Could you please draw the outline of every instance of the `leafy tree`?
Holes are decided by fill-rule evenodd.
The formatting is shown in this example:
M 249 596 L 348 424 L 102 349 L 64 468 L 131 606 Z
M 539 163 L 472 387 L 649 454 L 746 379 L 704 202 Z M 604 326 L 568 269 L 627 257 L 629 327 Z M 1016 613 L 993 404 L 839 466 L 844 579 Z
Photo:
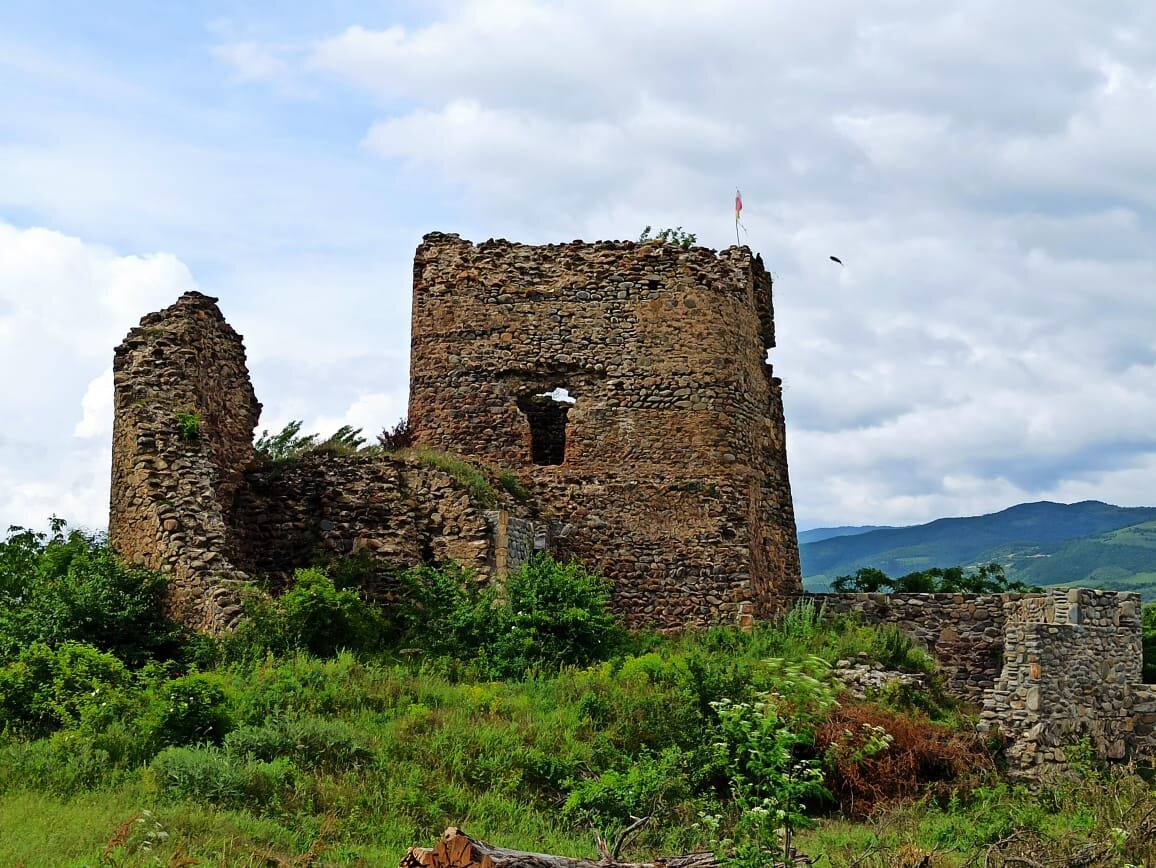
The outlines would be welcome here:
M 318 434 L 301 435 L 300 430 L 303 424 L 301 420 L 290 421 L 278 434 L 272 434 L 264 429 L 253 445 L 257 452 L 270 461 L 279 462 L 297 458 L 309 453 L 320 452 L 339 454 L 346 454 L 359 451 L 367 444 L 365 438 L 361 436 L 361 430 L 345 424 L 327 438 L 321 440 Z
M 859 592 L 874 593 L 881 590 L 890 591 L 893 587 L 893 582 L 883 571 L 873 567 L 861 567 L 852 575 L 843 575 L 836 578 L 832 583 L 832 589 L 837 593 Z
M 1009 592 L 1027 592 L 1035 589 L 1019 581 L 1010 581 L 1006 576 L 1003 566 L 997 563 L 989 563 L 973 568 L 958 566 L 944 568 L 938 567 L 909 573 L 896 579 L 892 579 L 879 569 L 872 567 L 860 567 L 855 574 L 839 576 L 832 583 L 832 588 L 836 593 L 857 592 L 946 593 L 968 593 L 989 594 Z
M 289 421 L 281 431 L 276 434 L 271 434 L 267 429 L 263 431 L 254 444 L 258 453 L 272 461 L 283 461 L 298 456 L 316 444 L 318 434 L 299 435 L 304 420 Z

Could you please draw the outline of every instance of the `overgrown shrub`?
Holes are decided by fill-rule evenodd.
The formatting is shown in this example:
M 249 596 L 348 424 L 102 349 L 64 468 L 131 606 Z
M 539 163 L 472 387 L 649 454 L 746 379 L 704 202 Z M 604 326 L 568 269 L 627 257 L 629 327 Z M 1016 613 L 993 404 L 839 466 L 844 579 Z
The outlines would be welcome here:
M 623 629 L 610 609 L 610 584 L 574 562 L 561 564 L 546 556 L 537 556 L 515 573 L 508 576 L 500 593 L 494 632 L 482 650 L 492 673 L 501 677 L 521 675 L 536 667 L 555 668 L 564 665 L 584 665 L 608 657 L 617 651 L 624 638 Z
M 596 777 L 575 783 L 563 806 L 563 818 L 590 825 L 603 830 L 627 825 L 632 817 L 648 816 L 662 819 L 672 806 L 690 797 L 691 789 L 686 770 L 687 756 L 677 747 L 668 747 L 657 755 L 647 752 L 636 758 L 625 768 L 606 770 Z
M 279 758 L 290 759 L 300 768 L 331 771 L 352 769 L 365 765 L 373 756 L 368 747 L 347 724 L 340 721 L 306 717 L 292 720 L 275 720 L 263 726 L 245 726 L 231 732 L 225 737 L 224 746 L 226 754 L 250 760 L 272 761 Z
M 35 643 L 22 650 L 14 661 L 0 669 L 0 730 L 9 729 L 33 737 L 40 737 L 66 726 L 77 724 L 86 713 L 117 696 L 128 682 L 128 674 L 122 661 L 87 645 L 69 642 L 53 649 L 42 643 Z
M 413 433 L 408 424 L 408 418 L 401 418 L 392 429 L 385 426 L 377 437 L 378 445 L 383 449 L 389 451 L 412 447 L 414 443 Z
M 843 812 L 852 817 L 868 817 L 880 804 L 930 795 L 944 802 L 959 792 L 965 792 L 992 769 L 992 761 L 976 734 L 947 728 L 918 717 L 886 711 L 875 706 L 854 704 L 833 708 L 816 729 L 815 743 L 823 752 L 826 785 L 837 799 Z M 884 732 L 889 742 L 884 749 L 876 749 Z
M 420 567 L 410 571 L 402 579 L 405 597 L 400 606 L 404 641 L 435 655 L 473 661 L 486 677 L 519 678 L 535 670 L 554 670 L 563 665 L 584 665 L 609 657 L 621 649 L 626 633 L 610 609 L 609 584 L 575 563 L 561 564 L 547 556 L 537 556 L 502 582 L 483 587 L 472 573 L 454 564 L 443 568 Z
M 280 655 L 295 650 L 302 650 L 322 657 L 333 656 L 343 649 L 362 652 L 379 650 L 392 638 L 395 630 L 380 609 L 352 589 L 338 589 L 325 570 L 318 568 L 296 570 L 290 588 L 278 599 L 251 587 L 241 596 L 246 618 L 223 642 L 225 656 L 229 659 L 257 659 L 268 654 Z
M 53 518 L 49 535 L 14 527 L 0 547 L 0 661 L 13 659 L 21 648 L 40 641 L 53 647 L 68 642 L 86 643 L 114 655 L 132 668 L 154 659 L 180 655 L 184 638 L 182 629 L 164 614 L 161 603 L 167 580 L 160 574 L 125 566 L 117 560 L 103 535 L 68 530 L 64 522 Z
M 150 768 L 160 792 L 169 798 L 197 800 L 226 808 L 246 808 L 262 812 L 275 812 L 293 795 L 299 781 L 299 772 L 290 761 L 283 759 L 269 761 L 247 761 L 231 756 L 216 748 L 169 747 L 151 761 Z
M 285 616 L 290 640 L 294 647 L 301 648 L 319 656 L 331 656 L 343 647 L 353 650 L 373 650 L 381 646 L 384 639 L 385 624 L 378 609 L 353 590 L 338 590 L 331 579 L 320 569 L 296 570 L 292 587 L 278 601 Z
M 195 673 L 162 682 L 151 688 L 149 703 L 139 724 L 146 742 L 155 750 L 165 746 L 207 744 L 219 744 L 234 725 L 223 680 L 219 675 L 208 673 Z

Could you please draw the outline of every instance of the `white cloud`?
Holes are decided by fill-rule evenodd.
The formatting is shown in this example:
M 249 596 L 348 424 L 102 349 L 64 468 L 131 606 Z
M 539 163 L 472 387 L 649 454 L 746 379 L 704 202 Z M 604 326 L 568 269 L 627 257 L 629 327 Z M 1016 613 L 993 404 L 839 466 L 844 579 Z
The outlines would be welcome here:
M 80 438 L 104 437 L 111 438 L 113 418 L 113 370 L 111 366 L 90 382 L 81 401 L 82 417 L 74 429 L 73 436 Z
M 169 253 L 129 257 L 60 233 L 37 228 L 22 229 L 0 222 L 0 346 L 0 366 L 8 373 L 4 392 L 5 432 L 0 443 L 0 526 L 41 524 L 53 513 L 94 527 L 107 522 L 112 390 L 111 360 L 113 348 L 144 313 L 165 306 L 196 285 L 184 265 Z
M 325 432 L 348 422 L 375 434 L 404 408 L 409 253 L 422 232 L 435 229 L 533 242 L 636 236 L 643 226 L 683 226 L 711 247 L 734 243 L 729 201 L 741 185 L 749 239 L 775 275 L 778 346 L 770 356 L 784 382 L 793 487 L 801 523 L 908 523 L 1054 495 L 1150 503 L 1156 417 L 1148 384 L 1156 370 L 1156 252 L 1156 165 L 1149 156 L 1156 115 L 1156 5 L 1122 0 L 1109 16 L 1089 4 L 966 0 L 952 4 L 721 0 L 711 5 L 669 0 L 470 0 L 408 8 L 354 3 L 281 29 L 255 17 L 214 32 L 223 45 L 204 51 L 195 95 L 107 67 L 52 67 L 48 50 L 0 53 L 0 62 L 26 85 L 0 95 L 0 208 L 129 250 L 179 250 L 247 339 L 254 378 L 270 429 L 299 418 Z M 46 354 L 79 371 L 66 402 L 43 400 L 31 375 L 9 386 L 15 430 L 45 431 L 52 404 L 63 404 L 54 428 L 99 436 L 101 373 L 125 326 L 110 324 L 168 304 L 192 280 L 172 256 L 124 257 L 65 235 L 20 234 L 20 258 L 0 292 L 0 359 L 45 377 Z M 73 81 L 90 80 L 84 104 L 56 114 Z M 20 452 L 6 467 L 27 459 L 33 439 L 0 443 Z M 286 104 L 288 90 L 308 91 L 312 99 Z
M 273 51 L 271 47 L 262 45 L 253 41 L 243 41 L 224 44 L 213 48 L 214 55 L 231 67 L 239 80 L 246 81 L 277 78 L 284 75 L 289 68 L 286 62 Z

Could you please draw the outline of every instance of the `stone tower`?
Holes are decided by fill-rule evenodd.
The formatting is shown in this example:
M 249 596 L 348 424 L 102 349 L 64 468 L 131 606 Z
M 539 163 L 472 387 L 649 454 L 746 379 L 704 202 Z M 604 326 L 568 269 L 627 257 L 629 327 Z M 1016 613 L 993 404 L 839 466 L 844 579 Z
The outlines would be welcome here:
M 224 320 L 213 298 L 191 291 L 167 309 L 145 316 L 116 350 L 114 358 L 114 418 L 109 539 L 120 555 L 134 563 L 171 574 L 169 608 L 181 621 L 196 629 L 215 630 L 229 626 L 239 614 L 234 584 L 248 577 L 233 565 L 232 509 L 254 455 L 252 436 L 260 411 L 249 377 L 242 339 Z
M 454 235 L 435 233 L 424 238 L 415 258 L 409 423 L 417 441 L 511 469 L 532 489 L 536 502 L 554 518 L 554 548 L 601 572 L 613 582 L 615 605 L 634 623 L 670 627 L 769 615 L 802 587 L 788 474 L 780 383 L 765 358 L 774 341 L 771 279 L 760 259 L 743 246 L 716 252 L 658 243 L 609 242 L 530 246 L 495 240 L 475 245 Z

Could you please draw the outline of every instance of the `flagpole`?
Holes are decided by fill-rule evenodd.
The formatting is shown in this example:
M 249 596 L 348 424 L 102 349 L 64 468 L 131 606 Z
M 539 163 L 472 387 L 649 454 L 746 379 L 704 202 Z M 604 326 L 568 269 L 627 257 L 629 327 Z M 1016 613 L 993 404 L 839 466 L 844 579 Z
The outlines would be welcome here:
M 742 204 L 741 192 L 736 186 L 735 203 L 735 220 L 736 242 L 736 246 L 741 246 L 739 234 L 739 227 Z

